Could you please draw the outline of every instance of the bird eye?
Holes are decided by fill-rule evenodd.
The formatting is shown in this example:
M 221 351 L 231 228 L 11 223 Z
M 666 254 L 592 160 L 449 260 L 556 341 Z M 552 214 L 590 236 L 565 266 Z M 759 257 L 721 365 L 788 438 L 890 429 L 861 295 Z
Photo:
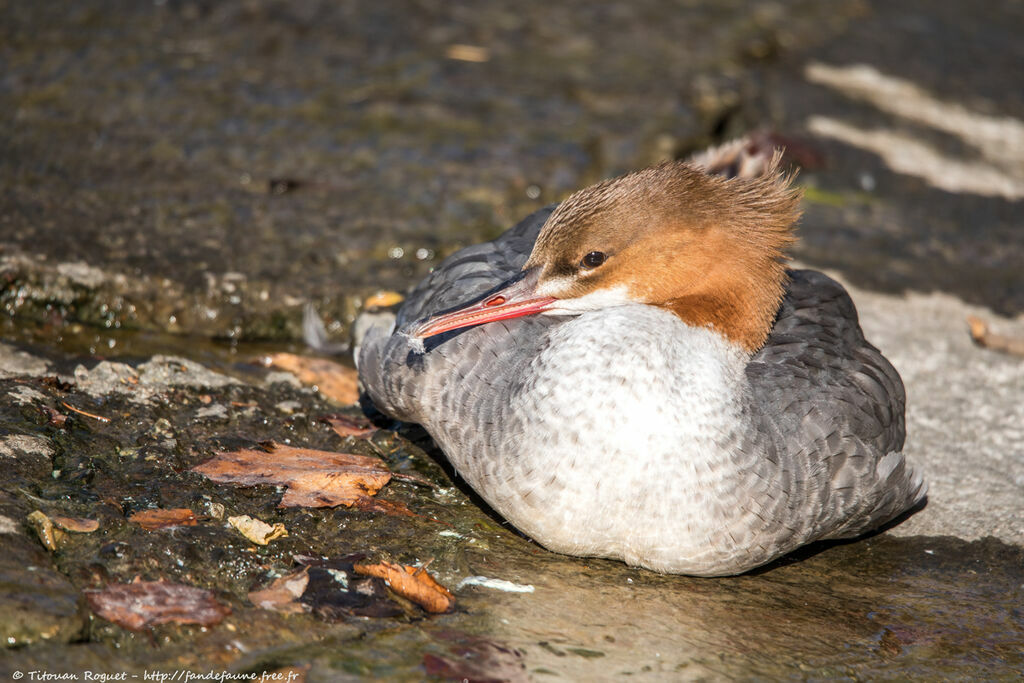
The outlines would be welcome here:
M 606 260 L 606 256 L 603 252 L 597 251 L 592 251 L 585 255 L 581 260 L 580 265 L 585 268 L 595 268 L 603 264 Z

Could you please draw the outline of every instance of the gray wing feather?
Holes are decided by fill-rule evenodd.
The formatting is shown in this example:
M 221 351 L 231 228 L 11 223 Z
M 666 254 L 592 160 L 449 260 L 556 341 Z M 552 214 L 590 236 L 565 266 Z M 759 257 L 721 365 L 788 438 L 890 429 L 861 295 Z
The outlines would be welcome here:
M 791 271 L 791 281 L 772 332 L 763 348 L 753 357 L 746 370 L 755 404 L 761 408 L 765 422 L 780 440 L 780 453 L 798 477 L 797 486 L 820 499 L 819 514 L 812 524 L 821 529 L 832 529 L 821 538 L 848 538 L 883 524 L 924 498 L 927 488 L 919 472 L 913 470 L 900 452 L 905 441 L 905 391 L 897 370 L 863 337 L 854 304 L 842 286 L 822 273 L 804 270 Z

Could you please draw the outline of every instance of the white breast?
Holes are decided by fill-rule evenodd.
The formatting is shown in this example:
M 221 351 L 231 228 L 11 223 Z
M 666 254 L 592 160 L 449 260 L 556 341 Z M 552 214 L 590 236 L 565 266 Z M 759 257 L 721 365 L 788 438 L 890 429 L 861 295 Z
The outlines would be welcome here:
M 723 488 L 735 483 L 732 447 L 743 425 L 746 356 L 711 330 L 691 328 L 669 312 L 649 306 L 629 305 L 586 313 L 550 330 L 548 342 L 507 398 L 510 419 L 505 422 L 508 432 L 496 448 L 445 449 L 462 475 L 502 515 L 549 548 L 560 552 L 620 557 L 629 562 L 642 555 L 647 566 L 656 566 L 660 555 L 677 570 L 680 559 L 706 551 L 708 536 L 723 525 L 717 514 Z

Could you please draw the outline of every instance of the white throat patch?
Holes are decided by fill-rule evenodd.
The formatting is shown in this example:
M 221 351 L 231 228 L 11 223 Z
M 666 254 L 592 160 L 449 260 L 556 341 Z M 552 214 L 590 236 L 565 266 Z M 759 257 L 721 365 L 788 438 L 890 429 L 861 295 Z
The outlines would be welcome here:
M 631 298 L 626 285 L 618 285 L 614 287 L 600 289 L 580 297 L 569 299 L 560 299 L 543 313 L 549 315 L 557 315 L 576 314 L 634 303 L 643 303 Z M 550 292 L 564 289 L 564 280 L 556 279 L 549 282 L 544 286 L 538 288 L 537 294 L 541 296 L 551 296 Z

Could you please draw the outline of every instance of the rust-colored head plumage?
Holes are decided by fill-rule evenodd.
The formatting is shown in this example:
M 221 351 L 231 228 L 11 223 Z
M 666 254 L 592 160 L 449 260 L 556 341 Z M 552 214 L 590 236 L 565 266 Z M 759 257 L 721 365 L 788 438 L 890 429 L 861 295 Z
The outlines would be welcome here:
M 623 300 L 642 302 L 668 308 L 690 324 L 709 325 L 750 352 L 756 350 L 766 339 L 785 287 L 785 250 L 793 241 L 793 225 L 799 217 L 800 192 L 791 187 L 791 177 L 779 171 L 780 155 L 775 154 L 759 176 L 727 178 L 710 174 L 687 162 L 671 162 L 606 181 L 580 191 L 563 201 L 546 222 L 524 269 L 540 269 L 537 291 L 560 300 L 589 298 L 603 305 L 612 290 Z

